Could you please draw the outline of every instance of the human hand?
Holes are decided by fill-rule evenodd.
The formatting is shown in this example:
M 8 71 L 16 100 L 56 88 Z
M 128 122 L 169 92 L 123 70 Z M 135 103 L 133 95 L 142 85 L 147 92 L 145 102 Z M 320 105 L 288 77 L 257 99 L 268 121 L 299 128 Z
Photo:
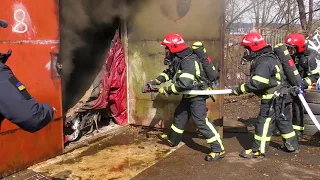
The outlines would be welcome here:
M 159 88 L 159 91 L 158 92 L 163 95 L 168 96 L 169 96 L 168 93 L 167 87 L 163 87 Z

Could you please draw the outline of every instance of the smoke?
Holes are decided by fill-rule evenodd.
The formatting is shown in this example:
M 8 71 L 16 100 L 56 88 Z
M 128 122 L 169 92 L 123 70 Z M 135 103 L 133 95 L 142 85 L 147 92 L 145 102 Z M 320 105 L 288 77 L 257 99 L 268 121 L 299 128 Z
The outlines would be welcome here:
M 111 41 L 114 36 L 115 32 L 120 26 L 120 21 L 133 16 L 137 12 L 139 7 L 144 4 L 144 0 L 62 0 L 59 5 L 60 7 L 60 53 L 59 58 L 61 59 L 63 66 L 62 75 L 63 89 L 63 107 L 65 112 L 71 107 L 83 96 L 85 92 L 90 86 L 96 76 L 101 69 L 109 48 Z

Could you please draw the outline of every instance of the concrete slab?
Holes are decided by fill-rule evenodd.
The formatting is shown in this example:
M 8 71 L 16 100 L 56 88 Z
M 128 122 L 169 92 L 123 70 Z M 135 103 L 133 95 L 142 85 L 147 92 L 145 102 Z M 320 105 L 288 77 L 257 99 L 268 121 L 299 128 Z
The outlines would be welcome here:
M 29 169 L 22 171 L 13 175 L 6 177 L 0 180 L 59 180 L 56 178 L 52 178 L 44 175 L 40 173 L 34 172 L 36 171 L 28 170 Z
M 136 176 L 133 180 L 144 180 L 148 179 L 157 180 L 176 179 L 174 180 L 199 179 L 203 180 L 208 179 L 232 179 L 247 180 L 257 179 L 261 180 L 268 179 L 290 179 L 294 180 L 303 179 L 320 179 L 320 146 L 319 139 L 313 139 L 307 142 L 301 142 L 301 154 L 291 154 L 278 150 L 277 148 L 281 143 L 281 138 L 277 137 L 273 138 L 268 156 L 262 159 L 246 159 L 239 157 L 239 153 L 244 147 L 246 148 L 250 147 L 252 141 L 253 135 L 252 133 L 247 134 L 239 133 L 230 133 L 224 135 L 225 139 L 223 140 L 227 153 L 225 158 L 216 162 L 208 162 L 204 161 L 204 155 L 210 150 L 205 147 L 205 141 L 198 138 L 192 138 L 190 135 L 185 138 L 185 146 L 183 146 L 154 165 Z

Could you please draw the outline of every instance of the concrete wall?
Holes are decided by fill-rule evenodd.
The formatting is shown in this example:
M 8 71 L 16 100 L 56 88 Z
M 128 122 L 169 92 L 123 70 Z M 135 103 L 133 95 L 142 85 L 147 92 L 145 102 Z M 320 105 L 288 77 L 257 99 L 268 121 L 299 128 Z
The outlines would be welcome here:
M 142 94 L 141 89 L 145 82 L 155 78 L 167 67 L 163 65 L 164 51 L 164 47 L 160 46 L 162 40 L 167 33 L 176 32 L 181 34 L 190 46 L 195 41 L 202 41 L 212 59 L 222 68 L 223 52 L 223 44 L 224 4 L 224 0 L 149 0 L 133 19 L 127 25 L 127 45 L 128 77 L 129 123 L 138 125 L 162 127 L 168 128 L 171 124 L 175 108 L 182 96 L 173 96 L 166 98 L 161 95 L 156 95 L 156 101 L 152 102 L 149 94 Z M 221 115 L 222 105 L 222 99 L 218 96 L 215 104 L 208 99 L 208 117 L 212 120 L 220 120 L 218 124 L 222 125 Z M 225 82 L 220 82 L 222 88 Z M 222 80 L 225 73 L 221 73 Z M 166 87 L 171 82 L 166 82 Z

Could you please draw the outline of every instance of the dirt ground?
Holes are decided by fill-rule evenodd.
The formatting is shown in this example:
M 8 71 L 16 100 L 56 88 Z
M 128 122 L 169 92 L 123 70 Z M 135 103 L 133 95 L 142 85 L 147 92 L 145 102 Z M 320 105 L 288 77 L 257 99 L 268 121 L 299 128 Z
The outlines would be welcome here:
M 223 122 L 226 132 L 247 132 L 247 130 L 246 126 L 248 126 L 248 122 L 253 121 L 255 120 L 259 113 L 260 101 L 258 97 L 254 95 L 244 95 L 242 96 L 225 96 L 224 100 L 223 115 Z M 248 127 L 251 128 L 253 127 Z
M 155 143 L 156 141 L 155 136 L 150 136 L 146 137 L 138 128 L 126 127 L 121 133 L 115 134 L 107 137 L 87 147 L 84 147 L 42 163 L 36 165 L 29 168 L 30 170 L 58 179 L 68 179 L 72 180 L 81 179 L 95 179 L 99 180 L 112 179 L 122 180 L 123 179 L 130 179 L 158 161 L 174 150 L 162 144 Z

